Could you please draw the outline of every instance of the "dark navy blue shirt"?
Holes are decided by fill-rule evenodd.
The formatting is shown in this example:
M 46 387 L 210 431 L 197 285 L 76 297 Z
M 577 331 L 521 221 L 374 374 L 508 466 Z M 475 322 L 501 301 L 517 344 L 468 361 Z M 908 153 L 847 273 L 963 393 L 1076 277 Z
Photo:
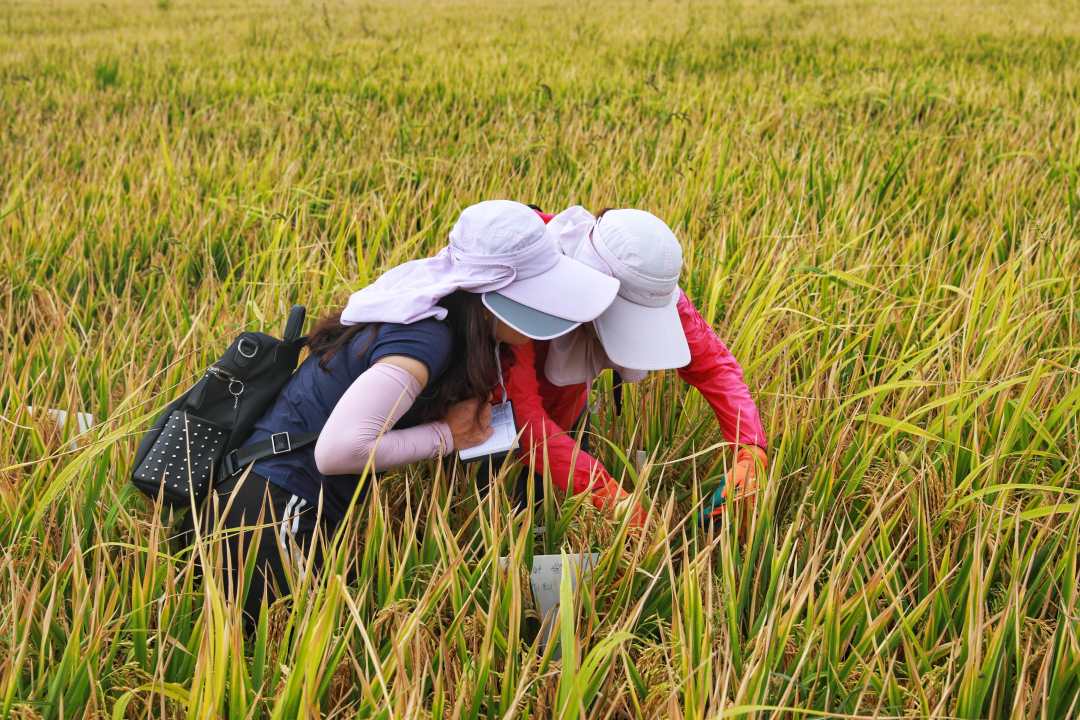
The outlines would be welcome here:
M 394 427 L 398 429 L 417 425 L 423 408 L 448 365 L 452 349 L 452 335 L 446 324 L 435 319 L 426 319 L 410 324 L 380 324 L 357 334 L 346 349 L 338 351 L 328 362 L 325 371 L 319 364 L 319 356 L 309 356 L 296 371 L 273 404 L 256 424 L 253 434 L 246 444 L 267 440 L 275 432 L 301 433 L 320 432 L 332 411 L 349 386 L 372 365 L 383 357 L 398 355 L 413 358 L 425 364 L 429 372 L 428 385 L 412 407 Z M 256 462 L 252 471 L 317 507 L 321 490 L 324 515 L 333 522 L 342 520 L 358 486 L 359 476 L 327 476 L 318 471 L 314 458 L 314 443 L 305 447 Z

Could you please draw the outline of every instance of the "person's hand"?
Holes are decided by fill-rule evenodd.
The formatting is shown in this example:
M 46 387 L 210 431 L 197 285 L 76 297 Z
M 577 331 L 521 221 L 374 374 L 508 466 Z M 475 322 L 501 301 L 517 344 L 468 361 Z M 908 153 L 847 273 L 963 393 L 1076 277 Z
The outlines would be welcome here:
M 643 507 L 638 503 L 634 501 L 633 496 L 622 488 L 614 479 L 609 478 L 601 486 L 593 488 L 591 497 L 592 503 L 599 510 L 610 512 L 616 519 L 629 515 L 629 527 L 634 528 L 643 528 L 646 522 L 647 514 Z
M 755 446 L 744 446 L 739 449 L 734 466 L 721 481 L 701 511 L 701 521 L 706 526 L 718 520 L 724 511 L 729 497 L 734 501 L 741 503 L 746 515 L 753 509 L 757 488 L 757 476 L 759 469 L 763 472 L 767 465 L 767 457 L 763 449 Z
M 494 432 L 491 422 L 492 413 L 490 404 L 486 401 L 471 399 L 454 404 L 448 409 L 445 421 L 449 428 L 454 442 L 454 447 L 459 450 L 479 445 L 488 439 Z

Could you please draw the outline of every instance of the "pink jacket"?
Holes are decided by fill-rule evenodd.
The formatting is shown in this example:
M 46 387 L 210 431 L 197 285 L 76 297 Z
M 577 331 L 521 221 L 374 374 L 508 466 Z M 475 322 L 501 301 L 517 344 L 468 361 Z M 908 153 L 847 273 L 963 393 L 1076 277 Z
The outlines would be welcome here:
M 545 378 L 543 370 L 547 354 L 547 342 L 536 341 L 514 348 L 514 362 L 504 373 L 509 398 L 512 402 L 518 429 L 522 431 L 520 457 L 527 462 L 542 463 L 545 453 L 554 484 L 564 491 L 572 485 L 574 492 L 582 492 L 608 479 L 610 475 L 598 460 L 576 448 L 570 428 L 585 406 L 587 387 L 583 384 L 564 387 L 555 386 Z M 691 362 L 677 371 L 679 376 L 700 391 L 713 409 L 724 437 L 728 442 L 766 447 L 766 438 L 759 414 L 744 380 L 742 370 L 737 361 L 683 292 L 680 297 L 677 307 L 691 352 Z

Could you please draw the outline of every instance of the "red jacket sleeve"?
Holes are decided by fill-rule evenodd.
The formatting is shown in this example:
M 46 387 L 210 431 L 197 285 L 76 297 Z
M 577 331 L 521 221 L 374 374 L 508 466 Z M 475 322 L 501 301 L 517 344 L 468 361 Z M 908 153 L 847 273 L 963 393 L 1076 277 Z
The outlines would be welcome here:
M 532 342 L 513 348 L 514 358 L 511 366 L 503 370 L 508 396 L 512 403 L 518 430 L 521 434 L 519 456 L 534 472 L 542 470 L 545 452 L 553 484 L 564 492 L 572 484 L 575 493 L 583 492 L 606 481 L 610 476 L 601 463 L 578 447 L 572 433 L 557 423 L 545 409 L 536 368 L 536 345 Z
M 729 442 L 766 447 L 766 438 L 757 408 L 746 385 L 741 367 L 728 349 L 683 292 L 680 296 L 677 307 L 690 350 L 691 360 L 688 365 L 678 370 L 679 377 L 699 390 L 713 409 L 725 439 Z

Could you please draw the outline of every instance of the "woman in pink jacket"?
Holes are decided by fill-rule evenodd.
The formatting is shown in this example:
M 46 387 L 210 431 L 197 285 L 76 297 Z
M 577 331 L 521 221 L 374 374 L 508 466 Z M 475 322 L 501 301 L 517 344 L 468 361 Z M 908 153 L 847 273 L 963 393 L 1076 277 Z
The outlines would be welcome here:
M 628 209 L 608 210 L 595 217 L 577 205 L 553 217 L 544 216 L 548 232 L 566 255 L 619 280 L 621 288 L 613 304 L 593 322 L 570 328 L 566 333 L 547 341 L 535 341 L 515 347 L 513 363 L 504 368 L 507 390 L 521 434 L 520 458 L 531 465 L 539 465 L 546 456 L 553 483 L 562 490 L 591 491 L 594 506 L 630 513 L 632 524 L 642 525 L 645 517 L 642 507 L 630 504 L 631 497 L 596 459 L 576 446 L 572 428 L 585 409 L 589 384 L 603 369 L 614 369 L 624 381 L 640 381 L 652 370 L 677 369 L 680 377 L 701 392 L 712 407 L 725 440 L 737 448 L 733 468 L 704 504 L 700 518 L 708 523 L 721 515 L 730 490 L 750 496 L 766 463 L 766 440 L 762 423 L 736 360 L 677 284 L 682 265 L 681 246 L 667 225 L 646 211 Z M 514 319 L 515 306 L 495 293 L 485 295 L 485 305 L 505 321 Z

